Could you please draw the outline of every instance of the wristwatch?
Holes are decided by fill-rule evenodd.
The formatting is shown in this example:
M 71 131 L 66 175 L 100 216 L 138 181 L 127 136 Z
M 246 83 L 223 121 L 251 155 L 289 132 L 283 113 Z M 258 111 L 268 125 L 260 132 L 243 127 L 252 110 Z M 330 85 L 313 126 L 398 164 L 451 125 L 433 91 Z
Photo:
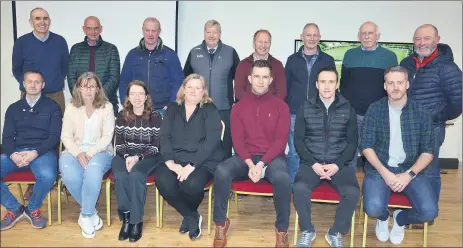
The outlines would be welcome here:
M 413 179 L 418 175 L 413 171 L 410 169 L 406 171 L 412 178 Z
M 264 166 L 261 167 L 265 168 L 267 165 L 265 163 L 265 161 L 264 163 L 261 159 L 258 163 L 260 163 Z

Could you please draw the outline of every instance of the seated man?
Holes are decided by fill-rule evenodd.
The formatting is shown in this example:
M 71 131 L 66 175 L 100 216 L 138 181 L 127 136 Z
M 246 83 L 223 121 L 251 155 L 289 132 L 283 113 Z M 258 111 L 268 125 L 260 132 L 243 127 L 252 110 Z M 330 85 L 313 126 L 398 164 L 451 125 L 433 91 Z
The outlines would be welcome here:
M 421 173 L 431 162 L 433 158 L 433 143 L 432 122 L 430 113 L 419 104 L 407 98 L 407 90 L 409 86 L 407 70 L 400 66 L 396 66 L 386 70 L 384 87 L 388 96 L 381 99 L 370 106 L 365 115 L 360 147 L 367 160 L 365 167 L 365 175 L 363 183 L 364 210 L 370 217 L 377 218 L 376 233 L 377 238 L 383 242 L 390 240 L 392 244 L 401 244 L 404 238 L 404 225 L 430 221 L 437 217 L 438 211 L 436 196 L 427 178 Z M 403 192 L 411 202 L 413 208 L 405 210 L 395 210 L 393 214 L 394 223 L 390 233 L 388 227 L 389 220 L 388 205 L 391 190 L 395 192 Z
M 318 74 L 316 85 L 319 93 L 305 101 L 297 113 L 295 124 L 295 148 L 301 159 L 298 173 L 296 175 L 293 188 L 295 208 L 299 216 L 299 224 L 302 233 L 296 247 L 310 247 L 316 236 L 315 230 L 311 220 L 311 203 L 310 199 L 311 193 L 322 181 L 329 183 L 340 195 L 341 200 L 337 208 L 334 224 L 328 231 L 325 237 L 331 247 L 342 247 L 342 233 L 349 232 L 352 217 L 360 196 L 360 191 L 355 169 L 348 164 L 353 158 L 358 144 L 356 116 L 356 112 L 348 101 L 337 91 L 338 75 L 336 68 L 323 68 Z
M 248 79 L 252 86 L 252 94 L 245 95 L 231 110 L 231 132 L 233 145 L 238 156 L 234 156 L 219 164 L 215 172 L 214 183 L 215 194 L 214 199 L 214 221 L 216 225 L 216 229 L 213 247 L 225 247 L 227 243 L 227 235 L 230 225 L 230 220 L 226 217 L 228 198 L 230 194 L 232 181 L 250 179 L 255 183 L 262 179 L 269 181 L 273 186 L 277 219 L 275 224 L 276 228 L 276 247 L 289 247 L 287 232 L 289 224 L 291 189 L 285 155 L 285 149 L 289 132 L 290 123 L 289 108 L 283 101 L 269 92 L 269 86 L 272 82 L 271 66 L 267 60 L 255 60 L 252 65 Z
M 9 106 L 5 115 L 2 145 L 3 143 L 4 154 L 1 154 L 1 175 L 2 179 L 9 174 L 18 170 L 30 169 L 34 175 L 36 179 L 32 195 L 28 202 L 28 207 L 22 205 L 17 201 L 4 182 L 0 182 L 1 190 L 1 204 L 5 207 L 7 211 L 1 223 L 1 231 L 12 228 L 18 221 L 24 217 L 28 218 L 34 228 L 45 228 L 47 221 L 40 213 L 40 208 L 44 199 L 52 187 L 57 176 L 57 160 L 56 147 L 59 143 L 62 125 L 62 114 L 61 109 L 57 103 L 41 93 L 45 85 L 42 74 L 37 71 L 29 71 L 24 74 L 24 85 L 26 93 L 25 97 Z

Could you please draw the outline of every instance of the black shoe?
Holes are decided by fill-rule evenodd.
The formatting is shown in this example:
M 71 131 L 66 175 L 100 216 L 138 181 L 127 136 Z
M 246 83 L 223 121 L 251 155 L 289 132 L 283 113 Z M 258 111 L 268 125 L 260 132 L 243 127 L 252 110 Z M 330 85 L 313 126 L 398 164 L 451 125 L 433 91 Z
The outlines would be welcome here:
M 133 224 L 129 234 L 129 241 L 132 243 L 136 242 L 142 237 L 143 221 L 137 224 Z
M 187 219 L 185 216 L 182 221 L 181 225 L 179 229 L 179 232 L 182 234 L 188 233 L 189 231 L 188 225 L 187 223 Z
M 198 239 L 201 235 L 202 216 L 197 213 L 194 213 L 193 215 L 188 218 L 189 235 L 190 239 L 193 240 Z
M 130 212 L 128 212 L 122 214 L 123 218 L 123 221 L 121 229 L 119 235 L 118 239 L 121 241 L 127 240 L 129 238 L 129 234 L 131 225 L 129 224 L 130 216 Z

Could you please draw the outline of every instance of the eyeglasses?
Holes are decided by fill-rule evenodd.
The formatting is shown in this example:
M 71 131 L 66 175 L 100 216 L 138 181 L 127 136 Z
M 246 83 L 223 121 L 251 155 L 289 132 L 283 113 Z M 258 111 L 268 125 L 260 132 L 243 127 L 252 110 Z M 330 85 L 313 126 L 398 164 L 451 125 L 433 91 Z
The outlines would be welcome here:
M 79 87 L 83 90 L 88 90 L 95 91 L 96 88 L 98 88 L 98 86 L 93 86 L 95 85 L 88 86 L 88 85 L 86 86 L 82 85 Z
M 130 95 L 128 96 L 136 97 L 134 96 L 138 97 L 147 95 L 143 92 L 132 92 L 128 94 Z

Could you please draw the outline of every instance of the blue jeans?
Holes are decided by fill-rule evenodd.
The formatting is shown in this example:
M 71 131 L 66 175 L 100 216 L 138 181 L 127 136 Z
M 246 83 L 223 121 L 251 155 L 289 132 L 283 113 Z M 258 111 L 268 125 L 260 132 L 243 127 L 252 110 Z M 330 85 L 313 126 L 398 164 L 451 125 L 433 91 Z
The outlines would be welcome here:
M 63 152 L 60 157 L 59 162 L 59 168 L 63 182 L 73 197 L 81 207 L 81 214 L 84 216 L 91 216 L 95 213 L 95 209 L 101 188 L 102 178 L 107 171 L 111 168 L 112 155 L 105 151 L 103 151 L 94 155 L 88 163 L 86 169 L 83 168 L 77 158 L 68 152 Z
M 436 200 L 439 201 L 441 188 L 441 179 L 439 161 L 439 154 L 440 148 L 444 141 L 445 137 L 445 126 L 434 126 L 433 130 L 434 140 L 433 138 L 434 146 L 433 148 L 434 152 L 434 157 L 432 161 L 423 171 L 424 174 L 428 179 L 436 196 Z
M 41 208 L 43 201 L 52 188 L 57 176 L 57 162 L 56 151 L 51 150 L 31 161 L 29 165 L 20 168 L 5 154 L 1 154 L 1 164 L 0 168 L 1 172 L 1 178 L 2 178 L 13 172 L 18 171 L 26 170 L 30 169 L 36 178 L 36 182 L 34 186 L 32 195 L 29 200 L 28 205 L 29 210 L 32 211 Z M 21 205 L 9 190 L 7 185 L 2 181 L 0 182 L 1 188 L 1 204 L 8 210 L 12 211 L 18 209 Z M 28 149 L 23 149 L 15 150 L 18 152 L 29 150 L 35 150 L 30 148 Z
M 359 151 L 358 147 L 360 146 L 362 129 L 363 129 L 363 122 L 364 116 L 358 115 L 356 115 L 357 119 L 358 137 L 358 144 L 357 149 L 352 161 L 349 163 L 349 167 L 357 168 L 358 160 L 359 158 L 358 153 L 359 155 Z
M 296 151 L 294 143 L 294 132 L 296 116 L 295 114 L 291 114 L 290 117 L 291 122 L 290 123 L 290 132 L 288 138 L 288 146 L 289 148 L 287 157 L 288 171 L 290 179 L 290 183 L 293 184 L 297 173 L 299 168 L 300 158 Z
M 397 223 L 401 226 L 408 224 L 414 224 L 426 222 L 433 220 L 438 216 L 438 207 L 434 192 L 427 178 L 424 175 L 420 174 L 411 181 L 403 191 L 403 192 L 408 198 L 413 208 L 403 210 L 397 217 Z M 383 221 L 387 220 L 389 216 L 388 205 L 391 189 L 386 184 L 383 178 L 378 174 L 372 175 L 374 174 L 366 173 L 363 183 L 363 193 L 364 209 L 368 216 L 379 219 Z M 397 174 L 405 171 L 401 168 L 389 168 L 390 172 Z

